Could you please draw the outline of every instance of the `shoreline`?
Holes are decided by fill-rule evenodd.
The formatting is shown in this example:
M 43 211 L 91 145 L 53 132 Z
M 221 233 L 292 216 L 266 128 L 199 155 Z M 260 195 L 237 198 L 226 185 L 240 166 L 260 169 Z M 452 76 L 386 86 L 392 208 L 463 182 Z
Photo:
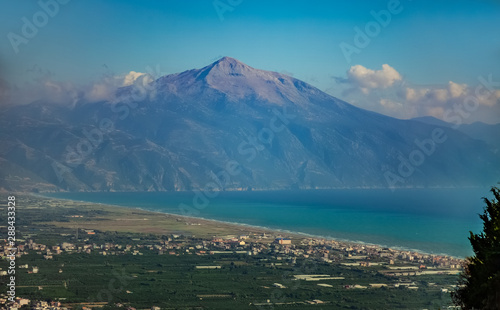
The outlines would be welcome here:
M 98 206 L 115 208 L 132 211 L 137 210 L 148 213 L 164 215 L 174 218 L 180 218 L 188 221 L 195 222 L 202 222 L 220 225 L 235 229 L 237 231 L 247 230 L 253 233 L 268 233 L 277 236 L 285 237 L 285 233 L 289 237 L 294 237 L 300 239 L 313 239 L 334 242 L 348 246 L 362 246 L 370 248 L 386 248 L 396 252 L 408 252 L 423 255 L 445 257 L 464 261 L 467 257 L 456 256 L 444 253 L 430 253 L 423 250 L 409 248 L 402 246 L 391 246 L 367 242 L 360 240 L 355 241 L 341 238 L 337 238 L 329 236 L 316 235 L 308 233 L 288 230 L 286 229 L 275 228 L 221 220 L 201 217 L 183 215 L 154 210 L 149 210 L 142 207 L 125 206 L 119 205 L 85 201 L 65 198 L 57 198 L 45 196 L 39 193 L 29 193 L 28 196 L 56 201 L 69 201 L 73 202 L 98 205 Z M 200 225 L 200 223 L 194 223 Z
M 139 207 L 128 207 L 116 205 L 112 205 L 121 208 L 137 209 L 142 211 L 186 218 L 192 220 L 201 220 L 206 221 L 239 227 L 242 227 L 272 232 L 272 233 L 287 234 L 290 236 L 296 236 L 300 238 L 308 238 L 332 241 L 334 242 L 341 243 L 348 245 L 357 245 L 371 247 L 376 247 L 387 248 L 394 251 L 403 252 L 410 252 L 425 255 L 443 256 L 458 259 L 465 259 L 465 257 L 459 257 L 443 253 L 430 253 L 422 250 L 409 248 L 402 246 L 391 246 L 367 242 L 360 240 L 355 240 L 355 241 L 346 239 L 320 235 L 316 235 L 308 233 L 288 230 L 286 229 L 274 228 L 249 224 L 234 222 L 220 220 L 201 217 L 179 215 L 179 214 L 150 210 Z
M 319 191 L 342 190 L 392 190 L 388 187 L 368 186 L 365 187 L 361 186 L 359 187 L 328 187 L 306 188 L 293 189 L 289 188 L 252 188 L 252 190 L 245 190 L 238 188 L 226 188 L 223 190 L 215 189 L 212 191 L 221 193 L 228 192 L 268 192 L 291 191 Z M 144 193 L 148 191 L 137 190 L 133 191 L 114 190 L 110 191 L 90 190 L 73 191 L 61 190 L 56 190 L 50 191 L 46 190 L 42 190 L 37 192 L 26 192 L 26 194 L 34 195 L 53 194 L 76 193 L 101 193 L 105 192 L 116 193 Z M 422 186 L 395 187 L 394 190 L 418 190 L 449 189 L 484 189 L 484 186 L 477 185 L 463 186 L 451 186 L 430 186 L 426 187 Z M 151 191 L 155 193 L 192 193 L 194 190 L 173 190 L 171 191 L 165 190 L 159 191 Z M 12 192 L 4 189 L 0 189 L 1 193 L 7 194 Z
M 392 251 L 417 253 L 423 255 L 431 255 L 463 260 L 466 258 L 443 253 L 430 253 L 422 250 L 409 248 L 402 246 L 391 246 L 367 242 L 360 240 L 355 240 L 355 241 L 346 239 L 320 235 L 316 235 L 304 232 L 292 231 L 285 229 L 274 228 L 234 222 L 206 218 L 202 217 L 186 216 L 173 213 L 149 210 L 138 207 L 128 207 L 116 205 L 112 205 L 121 208 L 127 208 L 135 210 L 137 209 L 142 211 L 186 218 L 192 220 L 201 220 L 233 226 L 242 227 L 266 231 L 273 233 L 286 234 L 300 238 L 315 239 L 331 241 L 352 246 L 351 245 L 382 248 L 387 248 Z

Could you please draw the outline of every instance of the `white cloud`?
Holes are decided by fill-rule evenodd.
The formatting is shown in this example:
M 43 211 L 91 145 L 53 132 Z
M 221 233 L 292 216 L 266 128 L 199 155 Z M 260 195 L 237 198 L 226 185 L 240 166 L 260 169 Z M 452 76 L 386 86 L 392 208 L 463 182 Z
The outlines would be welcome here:
M 447 89 L 441 89 L 437 88 L 439 89 L 433 89 L 428 91 L 427 94 L 430 100 L 436 100 L 434 101 L 444 102 L 448 100 L 449 98 L 449 94 Z
M 465 109 L 467 104 L 469 110 L 473 110 L 464 122 L 482 121 L 491 123 L 500 122 L 500 90 L 490 91 L 484 87 L 478 91 L 476 85 L 472 86 L 451 81 L 443 85 L 415 85 L 403 79 L 397 70 L 385 63 L 380 70 L 373 70 L 360 65 L 353 66 L 346 73 L 347 78 L 336 78 L 343 99 L 363 108 L 398 118 L 410 118 L 422 116 L 433 116 L 440 119 L 444 119 L 446 114 L 456 113 L 457 107 Z M 475 103 L 477 107 L 471 108 Z
M 467 100 L 477 100 L 479 105 L 488 106 L 494 106 L 500 98 L 500 90 L 496 90 L 492 92 L 486 91 L 476 93 L 475 88 L 465 84 L 458 84 L 450 80 L 446 86 L 436 86 L 432 89 L 423 87 L 420 88 L 416 87 L 406 87 L 404 92 L 405 94 L 405 99 L 409 101 L 427 105 L 438 105 L 454 103 L 462 103 Z
M 388 99 L 386 99 L 382 98 L 381 100 L 380 98 L 380 104 L 384 107 L 388 109 L 398 109 L 402 107 L 403 106 L 402 103 Z
M 122 86 L 129 86 L 133 84 L 134 84 L 135 81 L 142 76 L 146 75 L 146 73 L 137 72 L 133 71 L 130 71 L 129 73 L 124 76 Z
M 153 81 L 153 79 L 150 74 L 140 72 L 130 71 L 129 73 L 121 75 L 108 76 L 93 84 L 87 92 L 86 91 L 85 98 L 91 102 L 104 101 L 112 101 L 115 97 L 116 90 L 121 87 L 129 86 L 134 84 L 139 85 L 144 85 Z
M 114 93 L 117 88 L 115 86 L 105 83 L 97 83 L 93 85 L 92 86 L 90 90 L 91 91 L 86 92 L 85 96 L 88 101 L 92 102 L 111 100 L 114 96 Z
M 0 98 L 2 105 L 7 105 L 28 104 L 40 100 L 55 104 L 72 105 L 81 100 L 90 102 L 111 101 L 115 99 L 116 92 L 120 87 L 124 87 L 132 85 L 144 86 L 154 80 L 150 74 L 133 71 L 119 75 L 106 75 L 98 80 L 85 85 L 75 85 L 69 82 L 63 82 L 55 80 L 53 74 L 45 72 L 35 72 L 35 76 L 32 81 L 26 82 L 22 85 L 10 85 L 0 78 Z
M 479 95 L 475 94 L 478 100 L 481 105 L 490 107 L 499 106 L 500 94 L 500 90 L 496 90 L 492 92 L 480 93 Z
M 408 87 L 406 87 L 405 90 L 405 99 L 409 101 L 416 101 L 425 96 L 429 90 L 425 88 L 420 89 L 416 89 Z
M 387 88 L 391 86 L 397 81 L 403 80 L 402 79 L 401 75 L 393 68 L 387 64 L 383 64 L 381 70 L 372 70 L 365 67 L 361 65 L 356 65 L 351 67 L 347 73 L 347 81 L 354 86 L 360 87 L 366 93 L 368 89 L 383 89 Z
M 468 88 L 468 84 L 459 84 L 449 81 L 447 87 L 440 87 L 428 88 L 424 87 L 416 88 L 406 87 L 405 92 L 405 96 L 407 100 L 412 101 L 426 100 L 444 102 L 454 98 L 458 98 L 462 97 L 467 94 Z
M 467 85 L 465 84 L 458 84 L 451 81 L 449 81 L 448 86 L 448 90 L 451 96 L 451 97 L 456 98 L 461 96 L 465 93 L 467 89 Z

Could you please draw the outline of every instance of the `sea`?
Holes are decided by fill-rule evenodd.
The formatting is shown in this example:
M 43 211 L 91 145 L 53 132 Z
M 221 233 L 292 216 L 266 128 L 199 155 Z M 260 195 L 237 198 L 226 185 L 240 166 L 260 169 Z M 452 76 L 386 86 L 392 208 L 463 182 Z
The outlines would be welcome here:
M 345 241 L 379 245 L 397 249 L 417 251 L 424 253 L 441 254 L 462 258 L 473 255 L 468 238 L 471 232 L 478 233 L 482 230 L 482 222 L 478 215 L 483 212 L 485 204 L 482 197 L 492 198 L 491 193 L 483 188 L 447 188 L 423 189 L 354 189 L 277 191 L 233 191 L 204 193 L 199 191 L 185 192 L 120 192 L 48 193 L 43 196 L 137 208 L 145 210 L 190 216 L 246 225 L 282 230 L 285 235 L 290 232 Z

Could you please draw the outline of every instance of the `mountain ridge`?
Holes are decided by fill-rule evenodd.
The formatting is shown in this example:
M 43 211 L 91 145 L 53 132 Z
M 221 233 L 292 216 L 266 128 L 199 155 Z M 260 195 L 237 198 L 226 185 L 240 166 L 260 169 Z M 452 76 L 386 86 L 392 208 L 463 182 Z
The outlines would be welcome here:
M 462 124 L 458 125 L 446 122 L 431 116 L 424 117 L 420 117 L 414 118 L 412 120 L 433 125 L 451 128 L 453 128 L 465 134 L 474 139 L 486 142 L 493 147 L 495 153 L 500 153 L 500 123 L 493 124 L 489 124 L 477 121 L 469 124 Z
M 411 175 L 402 175 L 399 168 L 415 150 L 420 151 L 414 141 L 428 141 L 436 126 L 410 120 L 400 120 L 358 108 L 323 92 L 307 83 L 283 74 L 253 68 L 230 57 L 225 57 L 207 66 L 161 77 L 149 83 L 145 96 L 132 96 L 137 89 L 134 85 L 122 88 L 116 102 L 79 103 L 74 106 L 58 106 L 40 102 L 26 106 L 14 107 L 2 116 L 0 160 L 6 163 L 0 187 L 6 190 L 135 191 L 168 191 L 203 189 L 214 180 L 214 175 L 227 174 L 227 165 L 236 163 L 239 172 L 220 185 L 218 190 L 343 188 L 350 187 L 390 187 L 387 177 L 388 172 L 399 178 L 396 187 L 417 187 L 490 185 L 500 173 L 499 157 L 487 143 L 472 138 L 451 128 L 443 128 L 447 141 L 434 147 L 435 151 L 425 157 L 422 165 L 414 165 Z

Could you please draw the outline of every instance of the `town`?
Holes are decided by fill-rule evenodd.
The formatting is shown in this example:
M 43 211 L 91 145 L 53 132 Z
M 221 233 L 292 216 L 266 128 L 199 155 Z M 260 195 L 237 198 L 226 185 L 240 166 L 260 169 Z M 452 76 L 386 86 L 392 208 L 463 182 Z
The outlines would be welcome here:
M 53 227 L 33 221 L 30 232 L 21 234 L 17 241 L 17 251 L 16 255 L 18 283 L 16 301 L 9 304 L 6 292 L 0 292 L 0 304 L 4 304 L 3 309 L 85 309 L 109 307 L 114 308 L 135 309 L 133 298 L 123 298 L 119 296 L 132 296 L 141 285 L 132 284 L 142 275 L 134 271 L 123 271 L 121 276 L 113 269 L 114 277 L 121 281 L 120 290 L 116 289 L 112 295 L 104 283 L 103 287 L 96 286 L 95 292 L 88 291 L 96 298 L 81 298 L 85 285 L 75 283 L 81 280 L 78 272 L 87 272 L 84 265 L 101 263 L 105 266 L 124 266 L 133 261 L 148 266 L 143 274 L 149 276 L 166 272 L 166 268 L 157 268 L 168 262 L 181 262 L 189 272 L 215 276 L 217 272 L 224 273 L 240 271 L 242 278 L 254 272 L 259 275 L 271 269 L 274 276 L 261 280 L 257 277 L 251 277 L 254 281 L 262 284 L 260 290 L 271 291 L 270 296 L 275 296 L 277 291 L 297 291 L 302 288 L 324 290 L 332 289 L 344 294 L 356 291 L 369 291 L 375 293 L 383 289 L 406 295 L 433 291 L 443 305 L 448 305 L 449 293 L 456 288 L 456 279 L 462 268 L 463 260 L 447 256 L 392 249 L 374 245 L 345 242 L 278 232 L 247 231 L 243 234 L 224 234 L 201 237 L 179 233 L 161 234 L 127 233 L 85 228 L 70 229 Z M 268 298 L 252 300 L 247 305 L 254 308 L 271 305 L 284 307 L 299 304 L 310 306 L 333 302 L 325 298 L 311 294 L 288 294 L 292 298 L 284 298 L 285 293 L 279 292 L 280 298 Z M 213 287 L 195 295 L 200 300 L 241 298 L 239 293 Z M 0 279 L 7 284 L 7 268 L 9 255 L 6 239 L 0 247 Z M 196 219 L 177 217 L 174 222 L 187 228 L 204 225 Z M 78 211 L 64 215 L 65 219 L 82 220 L 88 213 Z M 164 309 L 164 304 L 140 302 L 141 308 Z M 46 296 L 55 286 L 60 295 Z M 79 262 L 83 266 L 78 270 L 75 262 Z M 110 271 L 103 271 L 103 279 L 108 278 L 104 273 Z

